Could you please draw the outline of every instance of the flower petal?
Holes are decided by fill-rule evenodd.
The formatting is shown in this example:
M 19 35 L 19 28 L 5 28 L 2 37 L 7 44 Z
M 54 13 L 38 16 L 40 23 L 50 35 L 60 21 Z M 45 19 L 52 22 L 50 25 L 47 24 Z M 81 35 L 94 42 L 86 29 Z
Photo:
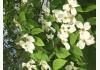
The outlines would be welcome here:
M 85 30 L 89 30 L 91 27 L 90 23 L 89 22 L 85 22 L 84 24 L 84 28 Z
M 72 33 L 76 31 L 76 30 L 75 26 L 71 26 L 70 29 L 67 30 L 71 33 Z
M 83 25 L 81 21 L 77 21 L 76 23 L 76 27 L 82 29 L 83 27 Z
M 71 14 L 74 16 L 78 15 L 77 14 L 77 12 L 75 8 L 71 8 Z
M 86 40 L 86 45 L 91 45 L 95 43 L 94 37 L 92 35 L 90 38 Z
M 86 40 L 91 36 L 89 32 L 87 31 L 80 31 L 80 39 L 82 40 Z
M 77 0 L 68 0 L 68 3 L 73 7 L 78 7 L 79 5 L 77 2 Z
M 69 4 L 65 4 L 64 6 L 63 4 L 63 10 L 68 11 L 70 11 L 70 5 Z
M 69 50 L 70 49 L 70 45 L 66 42 L 63 42 L 64 47 L 65 45 L 66 50 Z
M 80 49 L 84 49 L 85 45 L 85 42 L 81 40 L 79 40 L 77 44 L 77 45 Z

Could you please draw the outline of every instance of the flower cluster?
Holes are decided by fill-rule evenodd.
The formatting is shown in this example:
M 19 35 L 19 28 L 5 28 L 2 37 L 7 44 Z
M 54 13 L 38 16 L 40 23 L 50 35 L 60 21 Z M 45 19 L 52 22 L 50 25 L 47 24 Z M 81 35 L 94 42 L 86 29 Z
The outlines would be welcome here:
M 23 62 L 22 64 L 22 68 L 26 67 L 28 70 L 34 70 L 32 69 L 37 70 L 37 68 L 35 64 L 35 61 L 33 60 L 31 60 L 26 63 Z
M 41 67 L 41 70 L 51 70 L 50 66 L 46 63 L 48 62 L 42 60 L 40 63 Z
M 90 26 L 89 22 L 86 22 L 84 25 L 80 22 L 82 21 L 77 21 L 75 17 L 77 14 L 76 6 L 77 8 L 79 6 L 77 2 L 77 0 L 68 0 L 68 4 L 63 5 L 63 10 L 54 10 L 52 11 L 56 20 L 56 22 L 61 23 L 62 23 L 61 26 L 61 27 L 57 35 L 61 40 L 62 43 L 68 51 L 70 48 L 70 44 L 69 46 L 68 40 L 69 34 L 74 33 L 78 27 L 80 30 L 80 39 L 78 43 L 77 42 L 77 46 L 81 49 L 83 49 L 85 47 L 85 43 L 88 45 L 94 44 L 95 40 L 94 42 L 94 38 L 92 34 L 91 36 L 90 33 L 86 30 L 89 30 L 91 26 Z
M 31 60 L 26 63 L 23 62 L 22 64 L 22 68 L 26 67 L 28 70 L 34 70 L 32 69 L 37 70 L 38 70 L 37 67 L 36 62 L 35 61 L 31 59 Z M 43 60 L 42 59 L 39 63 L 40 69 L 43 70 L 51 70 L 51 69 L 47 62 Z
M 21 46 L 26 52 L 33 53 L 33 50 L 35 50 L 35 45 L 32 43 L 36 41 L 35 40 L 32 36 L 30 36 L 27 34 L 26 34 L 22 36 L 20 41 L 17 43 L 16 44 Z
M 78 7 L 79 6 L 76 0 L 68 0 L 68 4 L 63 5 L 63 10 L 55 10 L 51 11 L 53 12 L 57 22 L 63 23 L 62 24 L 60 30 L 57 35 L 61 40 L 62 43 L 66 48 L 68 51 L 70 48 L 70 46 L 68 42 L 69 33 L 72 33 L 76 31 L 76 26 L 75 28 L 76 21 L 75 16 L 77 15 L 77 11 L 76 11 L 75 7 Z
M 70 65 L 67 65 L 65 68 L 65 70 L 78 70 L 78 67 L 74 66 L 74 62 L 70 62 Z
M 42 24 L 42 28 L 47 34 L 46 35 L 48 39 L 53 39 L 54 35 L 52 34 L 56 32 L 56 31 L 52 26 L 52 22 L 50 21 L 46 21 L 48 20 L 44 19 L 45 16 L 49 16 L 50 15 L 50 11 L 49 6 L 47 7 L 44 3 L 42 7 L 42 12 L 38 21 Z M 53 33 L 48 34 L 48 32 L 52 31 L 51 32 Z M 43 16 L 43 14 L 44 14 L 44 15 Z
M 22 0 L 22 3 L 25 4 L 29 1 L 27 0 Z

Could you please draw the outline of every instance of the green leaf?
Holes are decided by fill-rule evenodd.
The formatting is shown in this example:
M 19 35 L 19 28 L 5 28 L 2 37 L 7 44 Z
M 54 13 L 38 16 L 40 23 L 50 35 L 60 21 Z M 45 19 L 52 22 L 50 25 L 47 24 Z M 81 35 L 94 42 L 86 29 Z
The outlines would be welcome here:
M 70 55 L 69 51 L 68 51 L 64 48 L 59 48 L 61 49 L 56 49 L 56 56 L 59 58 L 65 58 L 69 56 Z
M 42 51 L 38 50 L 40 51 L 38 51 L 35 53 L 31 54 L 31 58 L 35 60 L 43 60 L 48 61 L 49 59 L 47 54 Z
M 84 22 L 84 20 L 81 14 L 78 14 L 76 17 L 77 20 L 80 21 Z
M 37 46 L 45 46 L 44 42 L 38 37 L 35 37 L 35 43 L 33 43 Z
M 90 4 L 84 8 L 84 12 L 88 12 L 92 11 L 96 9 L 96 5 L 94 4 Z
M 44 19 L 48 20 L 46 21 L 51 21 L 51 22 L 55 21 L 55 17 L 51 15 L 47 16 L 44 17 Z
M 56 23 L 53 24 L 54 30 L 55 28 L 58 32 L 59 30 L 59 25 Z
M 85 12 L 89 12 L 92 11 L 96 9 L 96 5 L 94 4 L 88 4 L 83 7 L 85 8 L 83 8 L 80 6 L 75 9 L 79 12 L 83 12 L 81 13 Z
M 76 57 L 78 57 L 83 56 L 82 50 L 78 47 L 74 46 L 73 46 L 70 51 L 71 51 L 72 54 Z
M 77 7 L 76 8 L 77 12 L 84 12 L 81 6 Z
M 75 43 L 78 38 L 79 34 L 77 31 L 76 33 L 74 33 L 70 34 L 70 44 L 72 45 L 76 44 Z
M 21 11 L 19 15 L 19 19 L 21 23 L 22 22 L 26 21 L 26 19 L 25 12 L 23 11 Z
M 34 28 L 33 30 L 32 28 L 31 34 L 34 35 L 38 34 L 44 31 L 40 28 Z
M 86 20 L 89 22 L 90 22 L 91 25 L 96 25 L 96 17 L 92 17 Z
M 65 65 L 67 61 L 62 59 L 55 59 L 53 63 L 53 70 L 57 70 L 61 68 Z
M 87 68 L 84 68 L 80 67 L 79 70 L 87 70 Z
M 54 40 L 54 44 L 56 44 L 54 45 L 59 44 L 60 40 L 58 37 L 55 37 Z

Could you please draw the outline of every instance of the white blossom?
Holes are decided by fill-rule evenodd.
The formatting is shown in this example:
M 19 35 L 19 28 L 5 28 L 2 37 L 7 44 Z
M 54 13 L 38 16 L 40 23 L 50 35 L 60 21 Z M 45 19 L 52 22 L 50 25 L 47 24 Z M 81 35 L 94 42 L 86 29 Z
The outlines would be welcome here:
M 78 7 L 79 5 L 77 1 L 78 0 L 68 0 L 68 3 L 73 7 Z
M 78 67 L 74 66 L 74 62 L 70 62 L 70 65 L 67 65 L 65 68 L 65 70 L 78 70 Z
M 85 45 L 85 42 L 83 40 L 79 40 L 77 44 L 77 45 L 80 49 L 84 49 Z
M 55 10 L 51 11 L 53 12 L 57 22 L 62 22 L 63 16 L 65 15 L 63 11 L 61 10 Z
M 31 42 L 35 42 L 35 38 L 34 40 L 33 36 L 29 36 L 28 34 L 24 34 L 22 37 L 22 38 L 26 38 L 27 41 Z
M 63 6 L 63 10 L 68 11 L 70 11 L 70 7 L 69 4 L 64 4 Z
M 76 31 L 76 30 L 75 26 L 69 26 L 69 30 L 68 28 L 69 33 L 72 33 Z
M 26 63 L 23 62 L 22 64 L 22 68 L 26 67 L 28 70 L 34 70 L 32 69 L 37 70 L 37 68 L 35 64 L 35 61 L 33 60 L 31 60 Z
M 89 45 L 96 43 L 95 42 L 93 35 L 92 35 L 86 40 L 86 44 Z
M 71 9 L 71 13 L 74 17 L 75 15 L 76 17 L 77 13 L 76 9 L 72 7 Z
M 49 30 L 50 32 L 50 28 L 52 24 L 51 22 L 44 21 L 44 23 L 42 25 L 42 29 L 43 29 L 48 32 Z
M 41 67 L 41 70 L 51 70 L 50 66 L 48 65 L 46 61 L 42 60 L 40 63 Z
M 67 41 L 67 39 L 69 36 L 68 32 L 64 32 L 63 30 L 59 32 L 58 32 L 57 36 L 62 40 L 60 41 Z
M 87 31 L 80 31 L 80 39 L 82 40 L 86 40 L 91 36 L 89 32 Z
M 67 12 L 68 14 L 68 11 L 71 15 L 76 16 L 77 14 L 77 12 L 74 6 L 73 8 L 72 5 L 68 4 L 64 4 L 63 6 L 63 10 Z
M 28 2 L 28 0 L 22 0 L 22 4 L 23 2 L 24 4 Z
M 70 48 L 70 46 L 68 42 L 63 42 L 61 43 L 65 46 L 66 50 L 69 50 Z
M 87 40 L 91 35 L 88 30 L 91 28 L 90 24 L 88 22 L 84 23 L 84 24 L 83 26 L 82 22 L 77 22 L 76 25 L 79 29 L 80 27 L 80 39 L 83 40 Z
M 50 9 L 48 7 L 44 6 L 42 6 L 42 8 L 43 12 L 47 15 L 49 15 L 50 11 Z
M 75 32 L 76 31 L 76 27 L 73 25 L 66 24 L 62 24 L 61 26 L 61 30 L 62 28 L 63 30 L 68 32 L 71 33 Z
M 19 44 L 26 52 L 33 53 L 33 50 L 35 50 L 35 45 L 31 42 L 25 42 L 21 40 L 19 43 Z
M 27 35 L 29 34 L 25 34 L 20 38 L 23 40 L 21 40 L 17 43 L 16 44 L 21 46 L 26 52 L 33 53 L 33 50 L 35 50 L 35 46 L 33 42 L 35 42 L 35 39 L 31 36 Z
M 53 31 L 54 34 L 56 31 L 57 30 L 52 27 L 50 27 L 51 31 Z
M 46 34 L 47 38 L 49 39 L 53 39 L 54 35 L 52 33 L 50 34 Z
M 81 49 L 82 49 L 86 46 L 84 45 L 91 45 L 95 43 L 95 41 L 93 35 L 90 34 L 88 30 L 92 27 L 91 26 L 89 22 L 85 22 L 83 25 L 82 22 L 78 21 L 76 24 L 76 25 L 80 30 L 79 34 L 80 32 L 80 39 L 78 43 L 77 42 L 77 46 Z
M 77 21 L 76 24 L 76 26 L 82 30 L 88 30 L 92 27 L 91 26 L 89 22 L 85 22 L 84 25 L 81 21 Z
M 70 46 L 67 41 L 68 41 L 69 34 L 68 33 L 68 29 L 66 29 L 66 27 L 63 23 L 61 27 L 61 28 L 57 35 L 61 40 L 62 43 L 68 51 L 70 48 Z

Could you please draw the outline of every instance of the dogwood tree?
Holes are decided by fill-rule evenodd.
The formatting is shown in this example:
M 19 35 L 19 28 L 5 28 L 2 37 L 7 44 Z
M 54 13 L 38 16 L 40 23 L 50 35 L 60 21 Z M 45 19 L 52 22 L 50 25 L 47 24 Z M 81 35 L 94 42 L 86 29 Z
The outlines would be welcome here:
M 4 64 L 4 70 L 96 70 L 95 63 L 96 59 L 95 61 L 96 39 L 95 41 L 96 33 L 96 7 L 95 0 L 4 0 L 3 13 L 4 17 L 3 21 L 4 21 Z

